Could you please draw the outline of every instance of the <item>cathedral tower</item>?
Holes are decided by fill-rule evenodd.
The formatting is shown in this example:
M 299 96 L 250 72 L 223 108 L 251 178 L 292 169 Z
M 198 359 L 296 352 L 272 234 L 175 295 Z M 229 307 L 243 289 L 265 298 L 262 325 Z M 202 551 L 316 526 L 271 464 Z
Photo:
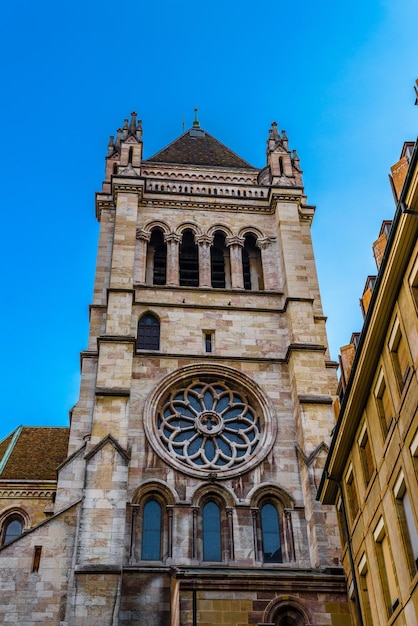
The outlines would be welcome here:
M 336 388 L 335 363 L 330 361 L 310 233 L 315 208 L 307 204 L 297 152 L 289 150 L 286 133 L 273 124 L 267 142 L 267 164 L 257 170 L 201 128 L 196 118 L 193 127 L 151 158 L 143 159 L 142 126 L 135 113 L 109 142 L 104 184 L 95 201 L 100 234 L 88 349 L 81 354 L 82 372 L 80 398 L 72 412 L 68 459 L 61 465 L 53 517 L 4 548 L 4 557 L 45 545 L 37 574 L 51 592 L 50 620 L 46 619 L 47 603 L 33 600 L 43 623 L 71 626 L 112 624 L 161 626 L 350 624 L 344 578 L 340 569 L 338 534 L 333 511 L 314 500 L 326 455 L 328 438 L 334 424 L 331 395 Z M 20 581 L 30 589 L 30 576 L 20 574 Z

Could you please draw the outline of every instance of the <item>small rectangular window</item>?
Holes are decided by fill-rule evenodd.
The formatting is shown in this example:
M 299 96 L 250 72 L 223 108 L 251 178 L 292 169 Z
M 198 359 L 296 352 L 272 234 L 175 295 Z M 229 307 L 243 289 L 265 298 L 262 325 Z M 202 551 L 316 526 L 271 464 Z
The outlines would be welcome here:
M 207 353 L 212 353 L 214 350 L 214 332 L 205 330 L 203 333 L 204 352 Z
M 42 546 L 35 546 L 34 549 L 34 554 L 32 568 L 32 572 L 38 572 L 39 570 L 41 558 Z

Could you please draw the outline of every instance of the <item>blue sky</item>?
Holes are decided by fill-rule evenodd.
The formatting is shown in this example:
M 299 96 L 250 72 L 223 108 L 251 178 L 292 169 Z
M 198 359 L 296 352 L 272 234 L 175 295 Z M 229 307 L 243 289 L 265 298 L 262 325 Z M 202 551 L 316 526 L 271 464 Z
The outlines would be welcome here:
M 196 105 L 203 128 L 257 167 L 265 165 L 265 144 L 270 123 L 276 120 L 300 155 L 308 201 L 318 207 L 312 231 L 332 358 L 337 358 L 339 349 L 362 324 L 359 301 L 367 275 L 375 273 L 371 244 L 378 234 L 382 220 L 392 218 L 394 206 L 388 180 L 389 167 L 398 159 L 404 141 L 417 138 L 418 107 L 414 107 L 413 85 L 418 75 L 417 0 L 285 1 L 262 1 L 161 2 L 92 0 L 65 2 L 16 0 L 3 6 L 0 48 L 3 94 L 0 102 L 3 142 L 0 159 L 2 242 L 0 249 L 2 341 L 0 439 L 18 425 L 67 425 L 69 408 L 77 401 L 79 382 L 79 352 L 87 346 L 88 308 L 92 294 L 98 227 L 94 214 L 94 194 L 102 184 L 107 141 L 134 109 L 143 121 L 145 157 L 150 156 L 182 133 L 182 119 L 189 128 Z

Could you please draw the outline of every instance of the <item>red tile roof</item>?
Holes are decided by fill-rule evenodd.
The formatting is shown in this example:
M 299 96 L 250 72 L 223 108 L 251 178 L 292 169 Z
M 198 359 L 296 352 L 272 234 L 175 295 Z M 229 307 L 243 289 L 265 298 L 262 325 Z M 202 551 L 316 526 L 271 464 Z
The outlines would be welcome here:
M 69 433 L 69 428 L 51 427 L 20 427 L 0 443 L 0 480 L 55 480 L 57 476 L 56 471 L 57 467 L 64 461 L 67 456 Z

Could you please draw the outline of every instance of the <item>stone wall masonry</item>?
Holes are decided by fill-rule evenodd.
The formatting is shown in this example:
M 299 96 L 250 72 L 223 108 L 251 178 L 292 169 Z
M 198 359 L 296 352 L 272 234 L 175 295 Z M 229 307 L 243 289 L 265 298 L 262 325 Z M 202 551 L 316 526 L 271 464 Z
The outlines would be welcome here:
M 24 626 L 34 626 L 38 624 L 56 626 L 65 619 L 65 611 L 67 599 L 67 587 L 71 566 L 77 517 L 77 507 L 74 506 L 49 520 L 1 549 L 0 554 L 1 561 L 0 576 L 0 623 Z M 41 546 L 41 554 L 38 571 L 33 571 L 35 546 Z
M 135 251 L 136 241 L 136 226 L 138 207 L 138 193 L 132 192 L 132 193 L 120 191 L 117 196 L 116 217 L 113 241 L 111 272 L 110 287 L 115 289 L 122 288 L 131 288 L 133 284 Z
M 100 343 L 99 359 L 97 377 L 97 388 L 118 388 L 129 389 L 130 385 L 132 370 L 132 357 L 133 349 L 132 342 L 120 342 L 106 341 L 104 338 Z
M 76 578 L 75 591 L 73 601 L 73 608 L 69 617 L 68 626 L 101 626 L 119 623 L 117 617 L 119 608 L 120 594 L 120 587 L 121 577 L 120 572 L 77 572 L 75 578 Z
M 255 315 L 252 311 L 245 312 L 227 308 L 223 310 L 187 309 L 180 306 L 167 308 L 157 306 L 152 308 L 153 312 L 160 317 L 160 351 L 164 353 L 191 355 L 200 355 L 206 359 L 212 356 L 225 358 L 232 357 L 263 359 L 276 359 L 285 357 L 288 339 L 287 331 L 282 315 L 272 312 L 262 311 Z M 214 332 L 214 344 L 213 353 L 206 353 L 204 349 L 203 332 L 209 330 Z M 135 311 L 135 318 L 147 309 L 138 307 Z
M 81 361 L 81 378 L 79 398 L 72 410 L 72 414 L 68 457 L 75 452 L 85 443 L 85 437 L 91 433 L 93 412 L 95 400 L 95 395 L 97 368 L 97 356 L 90 356 L 88 357 L 83 357 Z
M 132 306 L 132 293 L 130 292 L 111 291 L 108 295 L 108 303 L 106 319 L 106 335 L 129 335 L 131 326 Z
M 106 294 L 110 281 L 110 266 L 112 254 L 114 225 L 115 219 L 115 213 L 114 209 L 107 209 L 101 211 L 101 218 L 96 268 L 93 303 L 97 305 L 106 305 Z
M 109 441 L 104 446 L 97 450 L 93 456 L 88 458 L 85 491 L 80 521 L 79 542 L 77 553 L 77 565 L 84 566 L 93 564 L 122 566 L 124 551 L 124 543 L 126 508 L 127 461 Z

